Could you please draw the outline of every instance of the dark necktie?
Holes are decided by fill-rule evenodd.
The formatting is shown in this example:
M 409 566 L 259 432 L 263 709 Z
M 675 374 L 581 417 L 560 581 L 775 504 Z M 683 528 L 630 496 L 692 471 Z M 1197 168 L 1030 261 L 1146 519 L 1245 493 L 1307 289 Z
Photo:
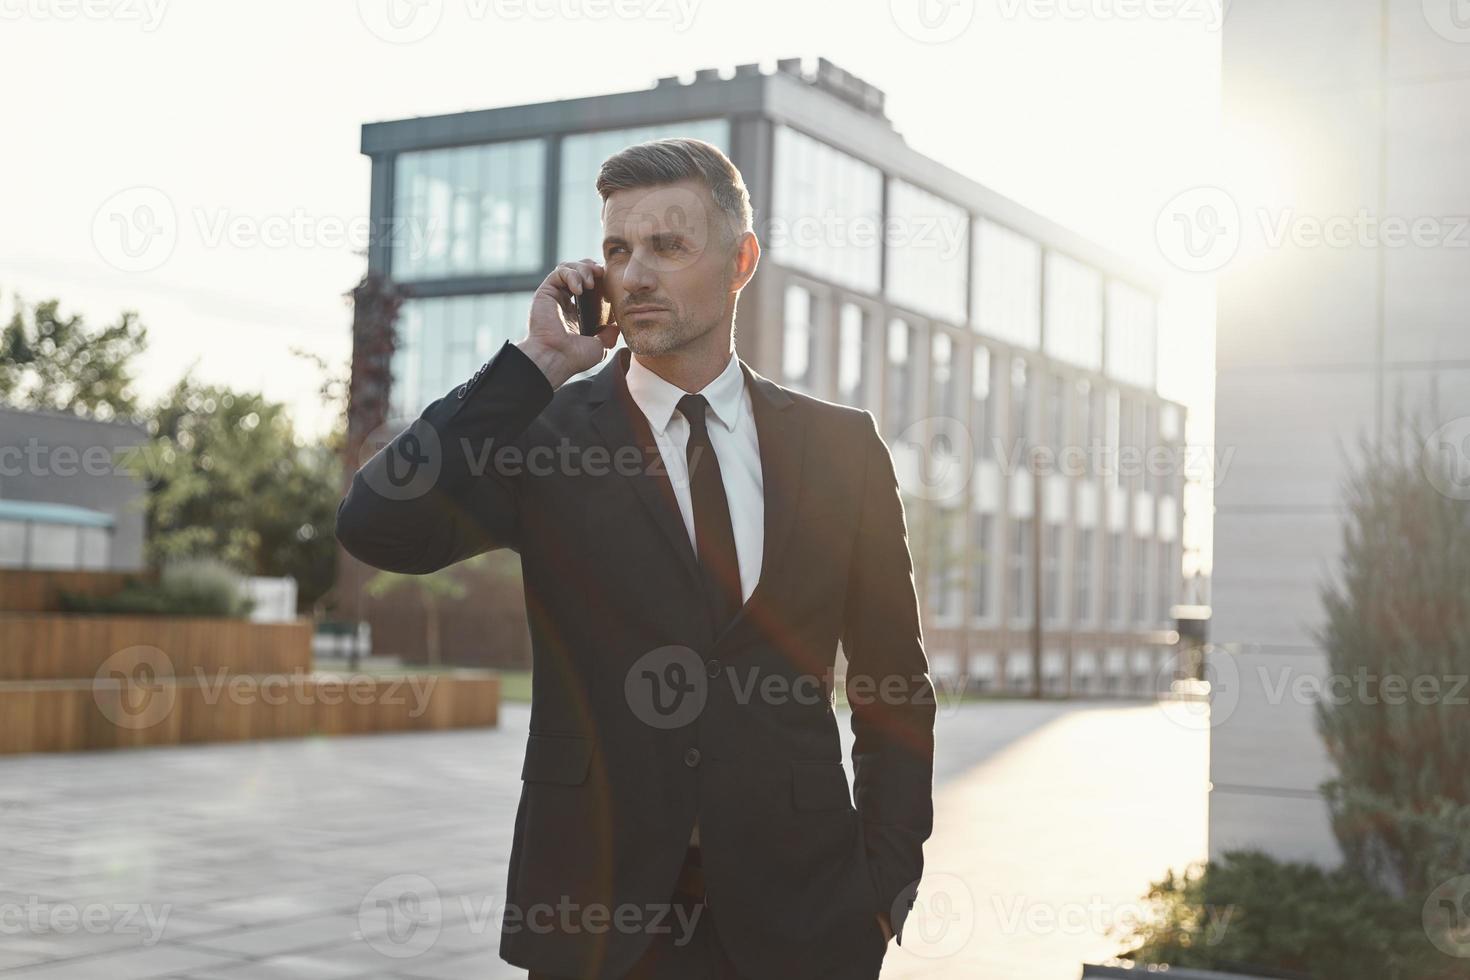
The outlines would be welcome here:
M 707 402 L 702 394 L 686 394 L 679 400 L 678 409 L 689 422 L 690 433 L 686 449 L 698 560 L 705 575 L 704 585 L 717 632 L 726 626 L 742 605 L 742 591 L 733 528 L 719 463 L 709 437 L 705 413 Z

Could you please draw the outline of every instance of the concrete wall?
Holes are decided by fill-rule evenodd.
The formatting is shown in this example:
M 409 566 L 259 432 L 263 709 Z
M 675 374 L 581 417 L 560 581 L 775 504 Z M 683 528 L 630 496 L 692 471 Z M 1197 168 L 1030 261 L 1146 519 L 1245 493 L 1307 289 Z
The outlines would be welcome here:
M 1322 619 L 1319 585 L 1335 568 L 1341 532 L 1340 488 L 1345 466 L 1357 456 L 1356 439 L 1392 424 L 1396 400 L 1421 409 L 1435 387 L 1441 400 L 1428 429 L 1470 415 L 1470 233 L 1457 217 L 1470 212 L 1470 30 L 1449 19 L 1453 5 L 1399 0 L 1238 0 L 1230 6 L 1223 39 L 1223 102 L 1231 167 L 1224 187 L 1240 210 L 1241 247 L 1219 276 L 1217 443 L 1236 454 L 1216 493 L 1213 639 L 1225 649 L 1216 665 L 1236 678 L 1212 733 L 1211 853 L 1239 846 L 1261 846 L 1281 856 L 1332 863 L 1340 859 L 1317 787 L 1333 773 L 1314 728 L 1311 700 L 1291 693 L 1294 679 L 1326 671 L 1312 632 Z M 1335 223 L 1351 233 L 1345 245 L 1274 239 L 1282 227 L 1301 229 L 1305 223 Z M 1391 244 L 1380 221 L 1426 222 L 1429 240 Z

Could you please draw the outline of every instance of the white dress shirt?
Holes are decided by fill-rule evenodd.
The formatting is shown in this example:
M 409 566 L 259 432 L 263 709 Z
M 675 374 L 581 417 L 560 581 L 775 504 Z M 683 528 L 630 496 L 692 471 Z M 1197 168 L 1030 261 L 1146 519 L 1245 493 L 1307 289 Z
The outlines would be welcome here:
M 732 353 L 722 373 L 700 390 L 707 402 L 706 425 L 718 462 L 731 518 L 741 582 L 742 602 L 749 599 L 760 576 L 763 554 L 764 506 L 762 468 L 752 402 L 737 357 Z M 648 421 L 670 479 L 693 550 L 698 553 L 686 452 L 691 427 L 676 406 L 686 392 L 644 366 L 633 355 L 626 376 L 629 391 Z
M 699 391 L 706 398 L 706 428 L 718 461 L 731 518 L 741 582 L 742 602 L 749 599 L 760 576 L 764 547 L 764 501 L 762 469 L 752 401 L 737 357 L 732 353 L 723 371 Z M 691 426 L 676 406 L 686 392 L 641 364 L 636 355 L 631 357 L 626 379 L 630 394 L 648 421 L 673 488 L 692 547 L 698 553 L 686 452 Z M 699 828 L 696 820 L 689 844 L 699 846 Z

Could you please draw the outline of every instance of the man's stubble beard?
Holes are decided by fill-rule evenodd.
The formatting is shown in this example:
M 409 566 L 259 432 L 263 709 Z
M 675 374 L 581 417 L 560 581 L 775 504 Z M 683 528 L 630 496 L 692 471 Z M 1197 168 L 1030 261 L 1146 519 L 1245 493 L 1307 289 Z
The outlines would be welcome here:
M 683 349 L 705 334 L 712 326 L 701 330 L 682 317 L 671 315 L 668 324 L 651 327 L 636 327 L 631 331 L 623 329 L 624 342 L 634 354 L 649 357 L 663 356 Z

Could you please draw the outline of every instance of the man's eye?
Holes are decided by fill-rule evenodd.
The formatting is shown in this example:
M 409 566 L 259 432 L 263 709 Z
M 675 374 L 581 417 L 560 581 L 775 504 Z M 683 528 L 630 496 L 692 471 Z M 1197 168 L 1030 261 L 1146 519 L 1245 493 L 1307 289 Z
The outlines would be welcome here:
M 667 242 L 660 246 L 663 251 L 682 251 L 683 247 L 682 243 L 674 242 Z

